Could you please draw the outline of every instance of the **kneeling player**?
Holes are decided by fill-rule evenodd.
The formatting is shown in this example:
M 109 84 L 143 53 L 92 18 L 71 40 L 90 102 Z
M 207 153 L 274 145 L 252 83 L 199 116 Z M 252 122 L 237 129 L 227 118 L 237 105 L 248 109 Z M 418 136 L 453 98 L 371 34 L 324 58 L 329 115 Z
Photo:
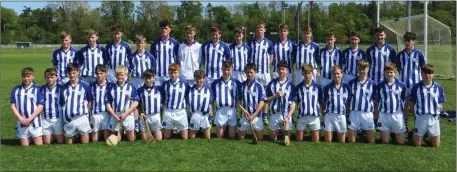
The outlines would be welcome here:
M 43 140 L 44 144 L 51 144 L 55 138 L 59 144 L 63 143 L 64 141 L 63 131 L 63 127 L 61 115 L 61 108 L 58 99 L 60 94 L 61 86 L 60 84 L 57 84 L 57 72 L 55 68 L 49 68 L 45 70 L 45 76 L 46 84 L 41 87 L 40 89 L 44 99 L 45 99 L 45 103 L 43 109 L 43 119 L 42 123 L 43 131 Z
M 201 70 L 196 70 L 194 73 L 195 84 L 189 91 L 186 97 L 192 114 L 190 122 L 189 138 L 194 139 L 199 129 L 203 129 L 205 138 L 210 138 L 211 132 L 211 126 L 207 115 L 212 115 L 212 109 L 213 95 L 212 91 L 210 87 L 204 84 L 205 78 L 205 72 Z

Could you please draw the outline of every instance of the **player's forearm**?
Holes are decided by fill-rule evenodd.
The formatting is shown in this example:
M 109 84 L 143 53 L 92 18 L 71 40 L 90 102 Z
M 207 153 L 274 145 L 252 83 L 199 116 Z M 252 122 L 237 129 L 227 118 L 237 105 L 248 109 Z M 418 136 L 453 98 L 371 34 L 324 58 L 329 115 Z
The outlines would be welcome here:
M 43 105 L 39 104 L 32 114 L 29 118 L 32 119 L 36 118 L 39 114 L 40 116 L 40 113 L 43 109 Z
M 209 115 L 213 116 L 213 108 L 211 104 L 210 103 L 209 111 Z
M 266 102 L 269 103 L 273 100 L 278 98 L 280 96 L 277 96 L 276 94 L 267 98 Z
M 138 105 L 138 101 L 134 101 L 129 109 L 124 113 L 129 114 L 130 114 L 136 109 Z
M 106 109 L 109 114 L 113 116 L 115 116 L 116 115 L 114 111 L 111 106 L 111 104 L 104 104 L 106 105 Z
M 10 104 L 11 109 L 13 113 L 16 117 L 18 120 L 24 119 L 23 118 L 21 114 L 20 114 L 15 105 L 16 104 Z
M 238 107 L 239 109 L 240 107 L 240 110 L 244 113 L 248 113 L 248 111 L 242 106 L 240 101 L 237 101 L 236 104 Z
M 262 112 L 263 107 L 265 104 L 265 102 L 264 101 L 260 101 L 256 110 L 253 115 L 253 119 L 254 118 L 258 116 L 258 112 L 259 114 L 261 110 Z
M 289 116 L 292 116 L 294 112 L 296 107 L 296 103 L 294 102 L 292 102 L 291 106 L 290 104 L 290 109 L 288 113 Z
M 274 60 L 274 56 L 273 55 L 269 55 L 270 59 L 270 64 L 273 64 Z

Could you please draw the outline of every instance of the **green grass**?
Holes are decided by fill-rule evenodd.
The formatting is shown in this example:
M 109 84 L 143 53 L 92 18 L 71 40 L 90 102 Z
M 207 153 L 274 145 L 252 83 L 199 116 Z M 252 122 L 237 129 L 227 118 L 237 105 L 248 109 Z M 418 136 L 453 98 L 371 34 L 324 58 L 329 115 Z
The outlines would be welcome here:
M 35 80 L 38 84 L 44 84 L 43 73 L 46 67 L 51 67 L 51 52 L 33 54 L 3 53 L 0 63 L 1 79 L 0 87 L 1 99 L 1 171 L 8 171 L 93 171 L 97 170 L 110 171 L 138 171 L 163 170 L 232 171 L 302 171 L 306 170 L 311 171 L 321 170 L 330 171 L 352 170 L 373 171 L 385 170 L 394 171 L 456 171 L 456 130 L 454 122 L 448 122 L 446 118 L 441 120 L 441 148 L 403 146 L 392 144 L 387 145 L 379 144 L 371 145 L 363 143 L 350 144 L 328 143 L 313 143 L 309 141 L 298 142 L 293 140 L 289 147 L 268 141 L 263 141 L 256 145 L 251 145 L 249 138 L 242 141 L 223 139 L 199 139 L 183 141 L 179 139 L 174 139 L 158 142 L 152 145 L 146 145 L 141 142 L 130 143 L 124 141 L 116 147 L 106 147 L 103 142 L 81 145 L 53 145 L 21 147 L 15 135 L 15 129 L 16 119 L 9 109 L 9 97 L 11 89 L 21 82 L 20 71 L 23 67 L 30 66 L 34 67 L 36 73 Z M 455 80 L 438 80 L 444 87 L 447 100 L 444 109 L 455 109 Z M 409 121 L 409 128 L 413 128 L 413 121 Z M 380 143 L 378 136 L 376 142 Z

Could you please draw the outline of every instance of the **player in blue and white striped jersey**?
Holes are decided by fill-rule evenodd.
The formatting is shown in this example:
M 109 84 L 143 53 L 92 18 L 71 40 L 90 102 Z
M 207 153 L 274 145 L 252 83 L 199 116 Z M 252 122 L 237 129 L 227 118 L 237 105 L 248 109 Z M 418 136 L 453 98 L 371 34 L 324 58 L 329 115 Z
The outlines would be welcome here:
M 239 122 L 239 126 L 238 136 L 240 140 L 243 140 L 247 133 L 247 131 L 250 126 L 250 121 L 252 121 L 252 126 L 256 136 L 259 141 L 263 140 L 264 134 L 263 130 L 264 126 L 263 121 L 258 116 L 261 112 L 266 100 L 266 94 L 263 86 L 260 82 L 256 80 L 256 64 L 252 63 L 248 63 L 245 68 L 245 72 L 247 76 L 247 80 L 241 84 L 241 85 L 238 89 L 237 94 L 236 103 L 242 114 Z
M 116 82 L 115 73 L 115 67 L 119 66 L 120 65 L 127 66 L 127 68 L 129 64 L 128 62 L 128 58 L 132 53 L 132 51 L 130 45 L 126 42 L 122 40 L 122 36 L 123 34 L 122 29 L 119 25 L 115 25 L 111 28 L 112 34 L 112 42 L 108 43 L 105 47 L 105 51 L 106 51 L 105 55 L 107 60 L 108 68 L 108 73 L 107 77 L 108 81 L 113 83 Z
M 44 77 L 47 83 L 39 88 L 41 92 L 45 101 L 43 109 L 42 117 L 43 117 L 42 123 L 43 131 L 43 140 L 44 144 L 51 144 L 56 139 L 59 144 L 64 143 L 63 128 L 62 120 L 61 109 L 59 102 L 59 96 L 61 88 L 61 84 L 57 84 L 57 70 L 54 68 L 47 68 L 44 73 Z
M 181 69 L 181 78 L 185 80 L 191 86 L 195 84 L 195 80 L 193 75 L 194 71 L 200 69 L 201 59 L 200 54 L 201 56 L 201 44 L 195 40 L 196 31 L 196 27 L 193 24 L 186 26 L 186 30 L 185 35 L 186 40 L 179 45 L 178 56 L 179 61 L 180 59 Z
M 212 103 L 214 99 L 214 93 L 209 85 L 204 84 L 205 78 L 205 72 L 202 70 L 196 70 L 194 73 L 195 85 L 191 87 L 186 96 L 186 100 L 189 106 L 190 111 L 192 114 L 189 124 L 190 128 L 189 133 L 189 138 L 194 139 L 198 131 L 201 129 L 203 130 L 203 134 L 205 138 L 209 139 L 211 135 L 211 125 L 208 116 L 213 114 Z
M 404 135 L 406 128 L 404 120 L 404 104 L 406 97 L 406 87 L 404 83 L 396 79 L 395 78 L 397 72 L 396 65 L 391 62 L 387 62 L 384 67 L 385 73 L 385 80 L 377 85 L 377 90 L 379 106 L 379 119 L 377 123 L 377 127 L 381 132 L 381 139 L 383 143 L 389 143 L 390 133 L 395 133 L 395 137 L 398 144 L 404 144 L 405 140 Z
M 136 46 L 137 48 L 136 52 L 129 56 L 129 72 L 133 78 L 131 82 L 136 88 L 140 88 L 144 83 L 143 77 L 144 71 L 148 69 L 152 69 L 154 72 L 156 65 L 156 58 L 150 53 L 145 49 L 146 43 L 146 39 L 141 35 L 137 35 L 136 38 Z
M 270 121 L 269 125 L 270 133 L 270 139 L 274 142 L 277 138 L 278 131 L 281 127 L 281 129 L 286 131 L 285 140 L 285 144 L 288 145 L 290 144 L 290 132 L 293 128 L 292 117 L 296 106 L 295 101 L 296 101 L 295 86 L 293 83 L 293 79 L 288 77 L 289 72 L 288 72 L 290 65 L 289 66 L 285 60 L 282 60 L 277 63 L 276 69 L 277 67 L 278 77 L 270 82 L 266 88 L 267 102 L 270 102 Z M 286 129 L 284 123 L 288 123 L 288 127 Z
M 335 65 L 332 69 L 332 82 L 324 87 L 324 96 L 325 106 L 322 106 L 322 108 L 325 112 L 324 123 L 324 137 L 326 142 L 332 142 L 333 132 L 336 131 L 338 140 L 341 143 L 345 143 L 346 138 L 346 132 L 347 128 L 346 117 L 349 111 L 349 101 L 351 98 L 351 94 L 349 86 L 347 83 L 342 82 L 343 74 L 343 68 L 339 65 Z
M 319 118 L 321 111 L 321 106 L 323 106 L 324 101 L 322 88 L 317 82 L 312 79 L 313 75 L 313 69 L 312 65 L 308 64 L 302 64 L 302 74 L 304 79 L 301 83 L 296 86 L 296 93 L 297 97 L 296 101 L 298 105 L 298 109 L 297 118 L 298 116 L 296 138 L 298 142 L 303 140 L 304 131 L 309 127 L 311 136 L 313 142 L 319 142 L 319 132 L 321 123 Z
M 385 42 L 386 37 L 386 33 L 383 28 L 379 27 L 375 29 L 376 36 L 375 34 L 376 42 L 376 43 L 368 48 L 366 51 L 366 59 L 369 63 L 370 67 L 369 72 L 369 78 L 375 82 L 376 84 L 379 83 L 385 78 L 384 73 L 384 65 L 386 62 L 390 62 L 396 59 L 396 53 L 394 48 L 390 45 Z
M 232 77 L 233 63 L 230 61 L 224 61 L 222 67 L 223 75 L 212 83 L 211 88 L 214 94 L 214 103 L 216 107 L 216 113 L 214 123 L 216 126 L 216 134 L 218 138 L 222 138 L 226 129 L 227 124 L 228 126 L 228 132 L 229 138 L 235 138 L 236 133 L 235 128 L 237 124 L 237 116 L 236 99 L 237 91 L 241 84 L 238 80 Z
M 187 116 L 185 96 L 190 88 L 186 81 L 180 79 L 179 75 L 180 75 L 180 64 L 171 64 L 168 69 L 169 70 L 170 80 L 163 83 L 162 89 L 164 90 L 165 100 L 164 104 L 165 104 L 166 109 L 164 113 L 164 118 L 162 124 L 163 128 L 163 139 L 167 139 L 170 138 L 173 129 L 175 128 L 180 131 L 181 139 L 188 139 L 188 121 Z
M 17 128 L 16 135 L 20 138 L 20 142 L 22 146 L 29 146 L 29 138 L 33 138 L 34 144 L 38 145 L 42 145 L 42 134 L 41 118 L 40 113 L 43 109 L 44 99 L 37 85 L 33 83 L 34 75 L 34 71 L 31 67 L 27 67 L 21 70 L 22 80 L 22 84 L 14 87 L 11 92 L 10 101 L 10 107 L 13 113 L 16 117 L 18 119 L 17 124 Z
M 251 49 L 247 44 L 243 42 L 244 34 L 245 31 L 243 27 L 237 26 L 234 31 L 235 38 L 235 42 L 233 43 L 229 46 L 230 50 L 231 57 L 233 61 L 233 70 L 232 77 L 236 79 L 241 82 L 247 81 L 246 80 L 246 75 L 244 71 L 246 64 L 251 61 Z
M 110 130 L 108 126 L 109 124 L 110 116 L 107 111 L 104 99 L 105 99 L 107 92 L 113 87 L 114 83 L 108 82 L 106 77 L 108 70 L 105 65 L 100 64 L 96 66 L 96 78 L 97 80 L 89 85 L 90 87 L 92 98 L 92 102 L 90 108 L 91 113 L 90 118 L 92 129 L 91 137 L 93 142 L 97 142 L 99 140 L 99 136 L 102 135 L 103 130 L 103 138 L 106 139 L 110 136 Z
M 175 63 L 179 63 L 178 54 L 179 44 L 174 38 L 170 37 L 170 33 L 172 29 L 171 23 L 167 20 L 163 20 L 159 22 L 160 32 L 160 39 L 154 40 L 151 44 L 150 51 L 152 55 L 156 58 L 156 65 L 155 69 L 156 75 L 154 79 L 155 85 L 162 85 L 163 82 L 169 80 L 168 69 L 169 65 Z
M 266 38 L 264 34 L 266 31 L 265 24 L 261 23 L 256 26 L 255 37 L 254 39 L 249 40 L 247 44 L 251 49 L 251 59 L 250 63 L 255 63 L 257 67 L 256 78 L 256 80 L 260 82 L 263 86 L 267 86 L 270 81 L 271 81 L 270 70 L 270 64 L 273 64 L 274 59 L 273 52 L 274 54 L 273 48 L 273 44 L 270 40 Z
M 293 82 L 297 85 L 303 81 L 303 77 L 301 69 L 302 65 L 306 63 L 307 64 L 311 64 L 313 68 L 313 80 L 317 81 L 317 65 L 316 61 L 318 60 L 319 56 L 320 48 L 319 50 L 319 45 L 314 42 L 311 40 L 312 36 L 312 30 L 310 27 L 306 26 L 301 30 L 302 41 L 297 45 L 295 55 L 295 61 L 294 61 L 297 71 L 296 70 L 295 82 Z
M 105 54 L 105 49 L 98 44 L 97 45 L 98 34 L 97 32 L 90 29 L 91 30 L 87 31 L 87 35 L 88 45 L 87 45 L 80 50 L 78 52 L 75 58 L 75 62 L 80 66 L 80 75 L 82 76 L 82 80 L 88 83 L 91 83 L 95 81 L 95 68 L 98 64 L 102 64 L 106 65 L 108 60 L 106 55 Z
M 164 103 L 165 96 L 164 94 L 164 90 L 159 86 L 154 85 L 154 78 L 155 72 L 150 69 L 145 70 L 143 75 L 144 81 L 144 85 L 137 89 L 138 95 L 140 100 L 140 104 L 138 107 L 139 111 L 143 114 L 142 118 L 145 118 L 148 123 L 150 130 L 154 136 L 158 140 L 162 140 L 162 131 L 161 118 L 162 106 Z M 145 131 L 146 131 L 144 120 L 140 120 L 140 125 L 141 137 L 144 141 L 146 137 Z
M 446 101 L 445 94 L 443 89 L 441 85 L 433 81 L 433 78 L 435 73 L 434 66 L 430 64 L 424 64 L 421 68 L 422 81 L 414 85 L 411 90 L 411 94 L 409 95 L 409 99 L 414 105 L 414 111 L 416 118 L 415 123 L 415 127 L 414 131 L 413 140 L 414 145 L 421 146 L 423 137 L 427 132 L 429 136 L 433 147 L 439 147 L 440 143 L 440 112 L 443 111 L 443 105 Z
M 335 45 L 336 38 L 334 33 L 330 32 L 326 35 L 327 44 L 326 47 L 320 50 L 319 55 L 320 58 L 318 58 L 317 63 L 320 67 L 320 84 L 323 88 L 324 87 L 332 82 L 331 76 L 332 74 L 332 67 L 335 65 L 342 65 L 343 63 L 343 55 L 340 49 L 337 47 Z
M 368 78 L 369 63 L 364 60 L 359 60 L 357 64 L 358 70 L 358 77 L 352 80 L 348 83 L 351 92 L 350 109 L 348 128 L 349 128 L 348 139 L 348 143 L 354 143 L 356 139 L 357 135 L 357 130 L 360 128 L 366 132 L 367 139 L 369 143 L 374 143 L 375 140 L 374 135 L 375 124 L 373 112 L 377 111 L 376 98 L 376 85 L 374 81 Z
M 360 37 L 359 33 L 357 32 L 351 32 L 350 36 L 350 40 L 351 46 L 343 51 L 344 75 L 343 82 L 347 83 L 357 77 L 357 62 L 362 59 L 366 59 L 365 51 L 364 51 L 359 47 Z
M 62 85 L 69 81 L 68 76 L 66 72 L 66 68 L 69 63 L 73 63 L 75 59 L 77 52 L 77 50 L 71 46 L 71 35 L 65 32 L 62 32 L 60 36 L 61 40 L 61 47 L 57 49 L 53 52 L 52 60 L 52 64 L 57 71 L 58 76 L 57 74 L 58 80 L 57 78 L 57 83 Z
M 89 116 L 89 108 L 92 102 L 92 97 L 90 89 L 89 84 L 84 81 L 80 80 L 80 68 L 78 64 L 74 63 L 70 63 L 67 67 L 67 72 L 69 75 L 69 82 L 62 86 L 60 94 L 60 101 L 62 108 L 63 113 L 62 114 L 64 125 L 64 134 L 66 138 L 66 144 L 73 144 L 73 140 L 75 135 L 79 134 L 80 139 L 82 144 L 87 144 L 89 141 L 89 137 L 88 135 L 91 131 L 91 129 L 88 116 Z
M 202 63 L 205 67 L 206 77 L 206 83 L 211 84 L 215 80 L 222 76 L 222 63 L 226 60 L 231 60 L 230 51 L 228 45 L 224 42 L 220 40 L 221 34 L 222 34 L 222 30 L 219 25 L 215 25 L 211 27 L 211 40 L 204 43 L 201 47 L 201 51 Z
M 287 38 L 289 28 L 286 24 L 281 24 L 279 28 L 279 37 L 278 41 L 275 42 L 273 47 L 274 51 L 273 72 L 273 78 L 277 78 L 278 76 L 278 71 L 277 66 L 279 61 L 284 60 L 287 62 L 288 66 L 288 76 L 287 76 L 290 81 L 293 81 L 293 61 L 296 50 L 295 51 L 296 46 L 295 42 L 292 41 Z

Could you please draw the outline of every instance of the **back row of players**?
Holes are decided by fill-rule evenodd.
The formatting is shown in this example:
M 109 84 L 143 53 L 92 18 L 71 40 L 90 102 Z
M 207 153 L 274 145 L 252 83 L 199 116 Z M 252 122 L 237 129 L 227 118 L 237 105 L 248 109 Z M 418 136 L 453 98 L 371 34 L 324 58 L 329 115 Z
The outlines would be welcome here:
M 217 137 L 222 137 L 227 126 L 229 137 L 234 138 L 237 114 L 235 100 L 239 100 L 238 108 L 242 111 L 238 134 L 239 138 L 243 138 L 248 128 L 248 121 L 253 121 L 255 133 L 263 140 L 263 125 L 268 120 L 258 120 L 258 116 L 267 119 L 268 103 L 270 103 L 270 137 L 274 140 L 283 121 L 290 122 L 297 100 L 298 104 L 297 140 L 303 140 L 303 130 L 310 128 L 313 141 L 318 141 L 320 125 L 319 115 L 325 108 L 325 141 L 331 141 L 332 131 L 337 131 L 340 142 L 345 142 L 346 123 L 345 116 L 347 111 L 351 110 L 349 118 L 349 141 L 354 143 L 359 126 L 366 131 L 369 143 L 374 143 L 374 123 L 383 132 L 382 137 L 383 142 L 389 142 L 388 133 L 393 132 L 397 134 L 397 142 L 404 143 L 403 134 L 406 130 L 407 115 L 403 115 L 403 111 L 408 112 L 404 105 L 407 94 L 416 106 L 415 114 L 423 117 L 423 122 L 416 121 L 414 143 L 420 146 L 423 135 L 427 132 L 432 136 L 432 145 L 439 146 L 439 121 L 437 117 L 445 100 L 441 86 L 432 81 L 434 70 L 432 65 L 425 65 L 425 58 L 421 52 L 414 48 L 415 35 L 409 32 L 405 34 L 405 50 L 396 55 L 395 50 L 385 42 L 385 31 L 381 28 L 376 28 L 376 43 L 365 52 L 358 47 L 360 36 L 356 33 L 351 33 L 351 47 L 342 52 L 334 46 L 335 35 L 328 32 L 326 48 L 319 49 L 318 45 L 311 41 L 312 33 L 311 28 L 305 26 L 302 30 L 303 41 L 297 45 L 287 39 L 288 28 L 285 24 L 280 26 L 280 37 L 276 45 L 264 37 L 265 29 L 264 23 L 257 25 L 255 38 L 247 43 L 242 43 L 244 30 L 240 27 L 235 28 L 235 43 L 229 46 L 219 39 L 221 35 L 221 29 L 217 25 L 211 28 L 211 40 L 202 45 L 194 40 L 196 28 L 190 25 L 186 28 L 186 41 L 179 45 L 169 34 L 171 30 L 171 24 L 167 20 L 159 22 L 161 37 L 152 43 L 150 52 L 145 50 L 146 40 L 141 36 L 136 37 L 137 51 L 132 54 L 129 45 L 121 40 L 122 32 L 118 26 L 113 27 L 113 42 L 102 48 L 96 43 L 97 33 L 93 31 L 88 32 L 88 45 L 78 51 L 70 46 L 71 36 L 66 33 L 62 33 L 62 47 L 54 52 L 52 61 L 56 69 L 56 79 L 63 87 L 57 87 L 47 78 L 53 76 L 52 69 L 46 70 L 45 75 L 47 83 L 40 91 L 29 93 L 25 81 L 31 74 L 33 79 L 33 71 L 27 68 L 22 71 L 24 85 L 13 88 L 11 98 L 12 110 L 18 118 L 18 135 L 23 145 L 27 145 L 30 137 L 36 138 L 35 143 L 40 144 L 41 135 L 45 135 L 45 143 L 51 143 L 54 134 L 59 142 L 63 142 L 62 132 L 58 133 L 58 120 L 62 119 L 67 143 L 72 143 L 74 135 L 79 134 L 82 142 L 87 144 L 92 127 L 92 140 L 98 140 L 99 131 L 104 130 L 105 138 L 109 135 L 117 120 L 122 122 L 128 140 L 134 141 L 134 118 L 131 114 L 138 108 L 145 112 L 152 131 L 159 140 L 163 137 L 160 128 L 164 127 L 163 138 L 169 138 L 174 127 L 180 130 L 182 138 L 193 137 L 200 128 L 204 129 L 205 137 L 210 137 L 208 115 L 213 113 L 211 105 L 214 99 L 217 108 L 215 121 Z M 45 103 L 43 123 L 34 110 L 38 111 L 39 104 Z M 189 105 L 192 115 L 189 134 L 187 133 L 188 125 L 186 103 Z M 160 120 L 161 104 L 156 101 L 165 103 L 164 121 Z M 397 66 L 400 71 L 400 80 L 396 80 L 389 72 L 395 73 Z M 103 72 L 107 73 L 108 82 L 117 84 L 109 85 L 102 76 Z M 270 64 L 273 64 L 273 82 L 270 78 Z M 316 83 L 318 66 L 320 71 L 320 84 Z M 378 123 L 378 106 L 376 102 L 380 103 L 379 110 L 387 116 L 380 115 Z M 295 87 L 293 83 L 294 62 L 297 70 L 295 77 Z M 133 78 L 132 83 L 126 83 L 129 72 Z M 30 99 L 23 99 L 22 94 L 28 95 Z M 341 84 L 341 78 L 350 85 Z M 203 82 L 210 84 L 212 88 L 207 88 Z M 89 125 L 89 119 L 86 115 L 91 117 L 92 126 Z M 204 65 L 205 70 L 200 70 L 200 64 Z M 428 77 L 422 80 L 421 74 Z M 414 90 L 413 84 L 419 84 Z M 60 106 L 64 107 L 61 115 Z M 103 68 L 106 63 L 109 69 Z M 138 107 L 138 99 L 142 103 Z M 123 108 L 126 103 L 129 108 Z M 79 81 L 80 75 L 83 82 Z

